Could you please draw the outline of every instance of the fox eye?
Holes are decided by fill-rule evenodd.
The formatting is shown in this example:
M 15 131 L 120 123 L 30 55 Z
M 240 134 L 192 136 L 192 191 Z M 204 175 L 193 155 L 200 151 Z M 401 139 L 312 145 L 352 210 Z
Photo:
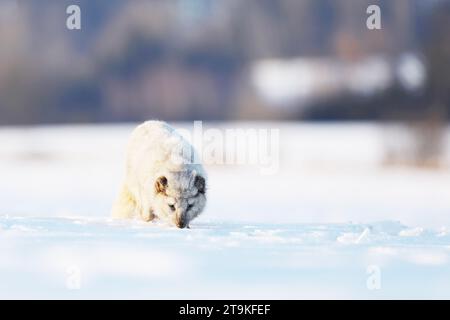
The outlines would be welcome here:
M 187 210 L 190 210 L 193 206 L 193 204 L 189 204 L 187 207 Z
M 171 210 L 174 211 L 175 211 L 175 205 L 168 205 Z

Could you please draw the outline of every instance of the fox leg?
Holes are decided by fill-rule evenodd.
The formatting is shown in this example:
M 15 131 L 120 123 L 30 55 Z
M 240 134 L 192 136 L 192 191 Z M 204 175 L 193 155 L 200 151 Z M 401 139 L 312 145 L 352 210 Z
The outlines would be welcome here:
M 141 217 L 143 221 L 149 222 L 155 219 L 157 217 L 154 214 L 152 209 L 147 209 L 149 210 L 141 210 Z
M 133 218 L 135 214 L 136 208 L 136 201 L 134 197 L 127 187 L 125 184 L 121 189 L 112 209 L 112 218 L 123 218 L 121 219 L 129 218 Z

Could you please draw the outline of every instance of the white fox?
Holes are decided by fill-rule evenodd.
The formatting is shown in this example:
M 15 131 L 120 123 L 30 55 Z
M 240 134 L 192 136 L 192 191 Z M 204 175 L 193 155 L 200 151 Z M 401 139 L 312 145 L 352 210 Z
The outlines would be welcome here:
M 195 152 L 191 144 L 187 141 L 165 122 L 157 121 L 147 121 L 136 128 L 133 132 L 127 149 L 126 170 L 125 180 L 118 196 L 113 206 L 112 214 L 114 218 L 130 218 L 139 217 L 145 221 L 150 221 L 156 218 L 163 220 L 180 228 L 189 227 L 189 223 L 203 211 L 206 203 L 206 174 L 201 163 L 194 163 Z

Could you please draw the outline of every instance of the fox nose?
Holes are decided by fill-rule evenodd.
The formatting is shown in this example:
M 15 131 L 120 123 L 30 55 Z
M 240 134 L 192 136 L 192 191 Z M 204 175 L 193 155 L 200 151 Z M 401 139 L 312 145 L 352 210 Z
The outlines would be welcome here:
M 175 223 L 178 228 L 185 228 L 186 226 L 186 220 L 184 215 L 177 215 Z
M 176 225 L 177 227 L 182 229 L 186 227 L 184 226 L 186 226 L 184 222 L 177 221 Z

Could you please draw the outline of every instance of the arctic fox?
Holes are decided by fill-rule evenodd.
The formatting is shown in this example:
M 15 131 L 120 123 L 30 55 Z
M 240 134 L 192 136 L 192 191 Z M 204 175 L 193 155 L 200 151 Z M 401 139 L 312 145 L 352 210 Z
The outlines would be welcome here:
M 189 223 L 203 211 L 206 203 L 206 173 L 201 164 L 194 160 L 195 152 L 191 144 L 187 141 L 165 122 L 157 121 L 147 121 L 136 128 L 132 133 L 127 149 L 125 181 L 113 206 L 112 214 L 113 218 L 130 218 L 139 217 L 145 221 L 149 221 L 158 218 L 180 228 L 189 227 Z

